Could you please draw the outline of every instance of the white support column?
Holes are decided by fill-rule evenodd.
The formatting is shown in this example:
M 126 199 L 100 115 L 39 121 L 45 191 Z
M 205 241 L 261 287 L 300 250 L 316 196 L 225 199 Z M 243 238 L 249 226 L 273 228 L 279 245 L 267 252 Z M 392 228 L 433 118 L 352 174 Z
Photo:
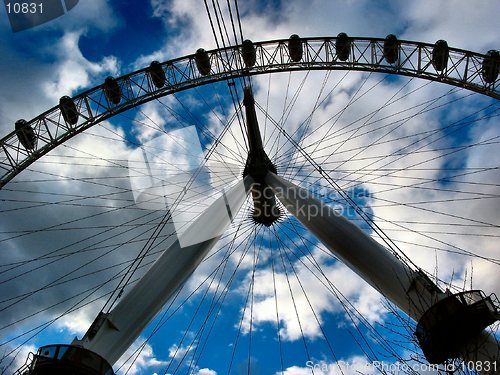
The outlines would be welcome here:
M 210 250 L 217 242 L 222 234 L 233 218 L 237 214 L 247 195 L 248 188 L 252 182 L 252 178 L 248 177 L 232 188 L 210 206 L 190 227 L 184 235 L 191 233 L 198 237 L 201 231 L 205 241 L 181 248 L 178 239 L 158 258 L 146 275 L 123 297 L 119 301 L 112 311 L 102 319 L 95 322 L 98 326 L 97 332 L 91 338 L 86 337 L 82 340 L 76 340 L 73 345 L 82 346 L 102 356 L 111 364 L 115 363 L 174 294 L 178 288 L 182 285 L 202 261 Z
M 266 182 L 273 190 L 276 196 L 288 210 L 336 256 L 345 264 L 407 314 L 416 321 L 436 302 L 447 295 L 440 292 L 434 284 L 424 275 L 409 268 L 385 248 L 355 225 L 343 217 L 331 208 L 312 196 L 309 191 L 298 186 L 270 172 L 266 176 Z M 480 361 L 483 365 L 483 370 L 488 362 L 492 367 L 495 361 L 499 367 L 500 347 L 495 337 L 484 331 L 469 343 L 470 344 L 462 354 L 462 358 L 467 361 Z M 493 374 L 496 372 L 482 371 L 478 369 L 478 373 Z M 460 330 L 460 326 L 455 329 Z
M 381 245 L 355 225 L 346 219 L 329 206 L 314 198 L 309 191 L 298 186 L 272 173 L 268 173 L 266 181 L 283 205 L 335 255 L 345 264 L 407 314 L 416 320 L 439 298 L 438 290 L 429 285 L 422 275 L 408 267 Z

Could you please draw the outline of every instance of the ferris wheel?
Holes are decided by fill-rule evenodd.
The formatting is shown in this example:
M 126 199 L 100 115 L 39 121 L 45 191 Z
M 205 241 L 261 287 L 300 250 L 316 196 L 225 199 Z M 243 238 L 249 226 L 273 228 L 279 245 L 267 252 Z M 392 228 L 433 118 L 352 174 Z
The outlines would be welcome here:
M 495 373 L 499 357 L 498 333 L 499 303 L 493 291 L 481 290 L 451 282 L 453 271 L 439 267 L 451 259 L 481 262 L 482 268 L 492 270 L 492 285 L 498 285 L 499 258 L 479 247 L 498 238 L 498 225 L 476 207 L 493 208 L 499 197 L 494 153 L 489 160 L 462 160 L 474 149 L 498 150 L 498 132 L 493 125 L 499 116 L 498 51 L 483 54 L 452 48 L 442 39 L 434 44 L 401 40 L 392 34 L 385 38 L 355 38 L 342 33 L 329 38 L 291 38 L 225 46 L 160 63 L 154 60 L 148 67 L 120 77 L 108 77 L 103 84 L 71 98 L 63 96 L 57 106 L 28 121 L 17 121 L 14 131 L 0 141 L 1 196 L 18 227 L 4 234 L 1 241 L 14 248 L 21 243 L 41 249 L 1 266 L 2 284 L 9 287 L 33 272 L 40 275 L 40 285 L 30 285 L 1 301 L 5 313 L 23 306 L 27 313 L 14 317 L 6 329 L 51 310 L 59 317 L 15 335 L 12 341 L 29 340 L 61 318 L 94 303 L 102 308 L 82 338 L 64 344 L 44 345 L 18 374 L 113 374 L 113 367 L 148 326 L 147 338 L 118 370 L 126 373 L 158 331 L 168 326 L 179 340 L 164 373 L 196 373 L 208 347 L 216 345 L 221 335 L 232 336 L 230 349 L 220 347 L 220 359 L 227 373 L 236 373 L 238 360 L 245 363 L 245 373 L 258 373 L 252 358 L 266 340 L 273 341 L 275 373 L 285 373 L 293 362 L 286 345 L 300 345 L 308 373 L 322 373 L 314 364 L 314 351 L 321 350 L 340 371 L 338 333 L 326 322 L 339 313 L 349 318 L 346 340 L 360 348 L 370 362 L 433 363 L 444 374 L 451 363 L 458 373 Z M 341 261 L 381 295 L 387 320 L 369 316 L 342 288 L 335 276 Z M 147 136 L 109 126 L 107 120 L 131 117 Z M 61 285 L 74 285 L 74 293 L 42 305 L 44 293 Z M 172 120 L 165 126 L 142 109 L 153 102 Z M 47 214 L 47 226 L 29 230 L 30 215 Z M 100 145 L 83 151 L 74 146 L 74 140 L 86 136 Z M 275 337 L 259 338 L 259 325 L 272 323 Z M 235 314 L 234 328 L 219 324 L 224 312 Z M 326 307 L 317 300 L 318 296 L 335 300 L 336 308 Z M 45 195 L 44 201 L 29 200 L 34 191 Z M 457 212 L 457 203 L 472 207 L 466 214 Z M 186 304 L 192 304 L 191 316 L 183 316 Z M 435 264 L 435 274 L 419 265 Z M 459 142 L 455 136 L 466 133 L 469 139 Z M 55 242 L 42 243 L 48 232 Z M 55 185 L 64 186 L 64 193 L 56 193 Z M 407 373 L 419 373 L 412 366 L 406 366 Z M 124 153 L 115 155 L 116 143 Z

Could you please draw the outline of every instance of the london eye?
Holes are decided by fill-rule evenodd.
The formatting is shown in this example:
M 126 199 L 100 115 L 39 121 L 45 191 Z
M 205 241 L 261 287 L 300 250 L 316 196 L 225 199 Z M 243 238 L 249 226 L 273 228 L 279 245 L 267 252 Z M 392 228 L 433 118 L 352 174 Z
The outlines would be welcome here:
M 437 373 L 495 373 L 499 357 L 498 326 L 500 304 L 496 295 L 500 260 L 496 255 L 498 183 L 499 54 L 496 50 L 477 52 L 455 48 L 443 40 L 428 42 L 403 40 L 392 34 L 385 37 L 357 37 L 341 33 L 327 37 L 306 37 L 295 34 L 282 39 L 262 41 L 245 40 L 237 8 L 225 15 L 207 7 L 218 49 L 198 49 L 189 55 L 165 61 L 156 61 L 125 75 L 106 78 L 101 84 L 74 96 L 62 96 L 58 104 L 32 119 L 19 119 L 0 143 L 2 220 L 9 221 L 2 233 L 2 246 L 17 254 L 0 265 L 3 292 L 0 310 L 5 317 L 4 360 L 59 321 L 83 313 L 95 313 L 84 335 L 68 342 L 45 343 L 30 355 L 18 374 L 128 374 L 140 356 L 161 333 L 169 332 L 168 357 L 160 367 L 165 374 L 181 373 L 198 374 L 210 359 L 220 365 L 216 373 L 352 373 L 342 348 L 358 353 L 355 371 L 362 373 L 393 373 L 379 364 L 404 364 L 404 373 L 419 373 L 415 365 L 430 365 Z M 31 227 L 34 215 L 47 218 L 41 226 Z M 74 147 L 76 139 L 87 139 L 89 148 Z M 163 115 L 159 118 L 150 112 L 152 105 Z M 123 127 L 109 123 L 123 120 Z

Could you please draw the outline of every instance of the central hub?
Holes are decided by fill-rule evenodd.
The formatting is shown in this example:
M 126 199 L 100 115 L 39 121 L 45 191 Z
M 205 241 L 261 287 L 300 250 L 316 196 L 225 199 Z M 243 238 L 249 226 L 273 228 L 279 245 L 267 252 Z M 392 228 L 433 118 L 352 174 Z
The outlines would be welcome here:
M 276 168 L 267 155 L 264 149 L 255 111 L 255 103 L 251 88 L 245 86 L 244 93 L 244 100 L 243 102 L 245 107 L 247 136 L 249 148 L 248 155 L 243 175 L 244 176 L 250 175 L 254 181 L 251 189 L 254 206 L 252 217 L 255 222 L 268 226 L 271 225 L 279 219 L 281 213 L 276 203 L 276 198 L 271 188 L 266 184 L 265 179 L 268 172 L 278 173 Z

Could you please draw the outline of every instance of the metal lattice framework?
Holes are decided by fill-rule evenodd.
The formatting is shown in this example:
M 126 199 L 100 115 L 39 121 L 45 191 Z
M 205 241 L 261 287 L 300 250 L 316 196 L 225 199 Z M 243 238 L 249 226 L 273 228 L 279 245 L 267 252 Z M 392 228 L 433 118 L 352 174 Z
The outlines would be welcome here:
M 348 57 L 343 59 L 337 52 L 336 43 L 339 38 L 300 38 L 302 49 L 300 60 L 291 57 L 288 39 L 259 42 L 252 44 L 255 55 L 255 63 L 249 64 L 244 58 L 241 46 L 233 46 L 206 52 L 210 60 L 209 73 L 198 68 L 195 54 L 168 61 L 161 64 L 161 68 L 165 74 L 165 81 L 159 88 L 155 83 L 148 68 L 142 69 L 116 79 L 119 88 L 120 98 L 116 104 L 106 93 L 106 84 L 101 85 L 78 95 L 71 99 L 78 113 L 78 118 L 73 125 L 65 119 L 60 105 L 52 108 L 26 123 L 26 128 L 30 127 L 33 131 L 36 141 L 31 147 L 26 147 L 20 141 L 15 130 L 0 141 L 0 188 L 36 160 L 67 140 L 106 119 L 157 98 L 200 85 L 247 76 L 275 72 L 309 70 L 353 70 L 397 74 L 437 81 L 464 88 L 498 99 L 500 95 L 498 75 L 491 83 L 486 81 L 483 74 L 483 65 L 488 55 L 458 49 L 450 48 L 443 70 L 438 70 L 433 62 L 434 44 L 399 40 L 395 48 L 397 57 L 393 63 L 388 63 L 384 55 L 384 38 L 349 38 Z

